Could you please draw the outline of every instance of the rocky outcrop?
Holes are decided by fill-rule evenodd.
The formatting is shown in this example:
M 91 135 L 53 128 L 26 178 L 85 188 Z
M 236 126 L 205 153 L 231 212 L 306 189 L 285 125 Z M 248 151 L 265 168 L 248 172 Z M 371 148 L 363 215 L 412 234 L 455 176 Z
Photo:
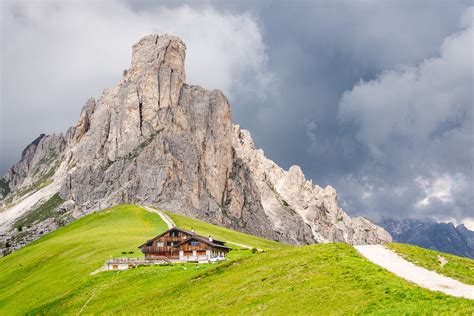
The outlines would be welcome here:
M 4 180 L 8 185 L 10 191 L 14 191 L 21 187 L 25 187 L 35 185 L 36 182 L 40 181 L 42 177 L 49 172 L 52 176 L 60 160 L 66 145 L 65 138 L 61 135 L 48 135 L 42 134 L 29 145 L 25 149 L 22 153 L 20 161 L 9 169 L 4 176 Z
M 89 99 L 83 109 L 78 123 L 67 131 L 66 136 L 42 136 L 36 147 L 49 137 L 56 146 L 48 146 L 60 161 L 53 178 L 60 186 L 60 196 L 83 213 L 120 203 L 146 204 L 259 236 L 295 244 L 307 244 L 319 242 L 340 241 L 352 243 L 377 243 L 391 240 L 390 236 L 382 229 L 364 219 L 352 219 L 338 206 L 336 192 L 332 187 L 321 188 L 306 180 L 300 168 L 295 165 L 287 172 L 265 157 L 262 151 L 255 148 L 249 133 L 232 124 L 230 106 L 225 96 L 218 90 L 209 91 L 185 83 L 185 45 L 179 38 L 169 35 L 149 35 L 133 46 L 131 65 L 117 85 L 105 91 L 98 100 Z M 33 159 L 28 152 L 22 160 L 24 164 L 14 166 L 11 170 L 22 170 L 21 176 L 14 180 L 8 180 L 13 191 L 18 190 L 28 179 Z M 6 179 L 13 179 L 9 172 Z
M 339 206 L 335 189 L 329 186 L 324 189 L 307 181 L 299 166 L 292 166 L 287 172 L 265 157 L 263 150 L 257 150 L 248 131 L 240 129 L 238 125 L 234 129 L 233 145 L 236 151 L 236 156 L 246 164 L 259 191 L 264 210 L 271 222 L 273 229 L 280 239 L 293 243 L 303 243 L 346 242 L 354 244 L 381 243 L 391 240 L 390 235 L 383 229 L 362 218 L 351 219 Z

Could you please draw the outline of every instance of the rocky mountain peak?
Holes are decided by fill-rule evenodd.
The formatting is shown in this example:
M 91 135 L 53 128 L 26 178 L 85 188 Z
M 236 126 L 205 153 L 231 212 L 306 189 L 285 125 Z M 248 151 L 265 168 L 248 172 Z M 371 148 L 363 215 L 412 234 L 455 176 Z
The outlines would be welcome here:
M 163 61 L 167 57 L 172 57 L 167 55 L 169 53 L 176 52 L 180 58 L 174 61 L 176 66 L 180 66 L 184 71 L 184 65 L 186 46 L 184 42 L 179 37 L 169 34 L 157 35 L 159 34 L 151 34 L 144 37 L 132 46 L 132 58 L 131 62 L 132 66 L 140 65 Z
M 177 105 L 181 88 L 185 81 L 185 67 L 186 45 L 178 37 L 167 34 L 163 35 L 153 34 L 143 38 L 137 43 L 133 45 L 131 66 L 124 76 L 124 83 L 132 81 L 138 81 L 140 90 L 136 93 L 143 92 L 138 97 L 140 101 L 144 101 L 153 94 L 158 97 L 158 108 L 164 108 Z M 152 87 L 158 91 L 149 90 Z
M 26 197 L 20 193 L 26 184 L 34 185 L 30 191 L 42 200 L 57 192 L 64 201 L 62 212 L 76 218 L 95 210 L 121 203 L 144 204 L 200 219 L 255 235 L 294 244 L 339 241 L 351 243 L 377 243 L 392 240 L 384 230 L 364 219 L 352 219 L 339 207 L 335 190 L 331 187 L 322 188 L 307 180 L 299 166 L 293 166 L 287 171 L 266 157 L 263 150 L 256 148 L 249 132 L 232 123 L 230 105 L 223 93 L 217 90 L 210 91 L 185 83 L 185 44 L 176 36 L 152 34 L 143 38 L 133 46 L 131 65 L 117 85 L 104 91 L 101 98 L 88 100 L 82 110 L 78 123 L 67 131 L 66 136 L 43 136 L 30 154 L 9 170 L 3 182 L 13 191 L 8 195 L 15 201 L 20 201 Z M 0 222 L 4 216 L 14 222 L 15 212 L 24 213 L 30 211 L 9 206 L 5 212 L 0 213 Z M 41 178 L 43 186 L 35 186 Z

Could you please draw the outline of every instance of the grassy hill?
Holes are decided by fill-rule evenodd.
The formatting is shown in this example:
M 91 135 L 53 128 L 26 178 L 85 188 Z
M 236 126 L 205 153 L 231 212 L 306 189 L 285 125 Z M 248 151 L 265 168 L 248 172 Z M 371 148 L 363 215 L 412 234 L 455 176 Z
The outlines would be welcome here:
M 230 252 L 231 260 L 214 264 L 178 264 L 163 266 L 147 266 L 125 271 L 109 271 L 90 275 L 111 256 L 121 256 L 123 252 L 136 252 L 128 256 L 136 256 L 139 244 L 166 229 L 165 225 L 156 214 L 148 212 L 136 206 L 122 205 L 83 218 L 46 236 L 24 248 L 0 260 L 0 314 L 135 314 L 306 314 L 347 314 L 362 313 L 395 314 L 445 313 L 472 314 L 474 310 L 474 302 L 427 291 L 410 284 L 364 259 L 351 246 L 344 244 L 330 244 L 299 247 L 292 247 L 231 231 L 225 230 L 215 226 L 172 215 L 178 225 L 193 226 L 201 234 L 213 234 L 217 238 L 249 245 L 253 247 L 267 249 L 264 253 L 253 254 L 248 250 L 238 249 Z
M 412 262 L 415 264 L 430 270 L 436 271 L 439 273 L 460 281 L 464 283 L 474 285 L 474 260 L 440 252 L 406 244 L 394 243 L 387 244 L 387 246 L 394 251 L 407 260 Z M 443 258 L 447 261 L 444 265 L 440 264 L 439 256 Z
M 112 209 L 89 215 L 67 226 L 49 234 L 18 251 L 10 255 L 0 259 L 0 310 L 4 312 L 25 313 L 33 307 L 58 297 L 62 297 L 66 293 L 70 293 L 90 280 L 89 273 L 99 268 L 111 256 L 121 256 L 121 252 L 138 252 L 137 246 L 158 232 L 166 230 L 166 225 L 155 215 L 140 208 L 127 206 L 119 206 Z

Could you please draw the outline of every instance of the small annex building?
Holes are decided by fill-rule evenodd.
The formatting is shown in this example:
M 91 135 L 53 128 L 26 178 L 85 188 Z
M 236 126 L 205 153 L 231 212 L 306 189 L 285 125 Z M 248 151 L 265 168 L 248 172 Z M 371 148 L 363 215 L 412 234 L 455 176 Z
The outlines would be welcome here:
M 145 257 L 145 261 L 160 260 L 186 262 L 207 262 L 213 259 L 224 258 L 230 249 L 224 245 L 224 241 L 215 240 L 210 236 L 207 238 L 203 236 L 196 234 L 194 230 L 190 231 L 185 230 L 175 227 L 170 228 L 170 229 L 139 246 Z
M 142 262 L 137 258 L 121 257 L 123 258 L 112 258 L 106 262 L 106 270 L 125 270 L 133 268 L 137 266 L 137 265 L 144 264 L 144 262 Z

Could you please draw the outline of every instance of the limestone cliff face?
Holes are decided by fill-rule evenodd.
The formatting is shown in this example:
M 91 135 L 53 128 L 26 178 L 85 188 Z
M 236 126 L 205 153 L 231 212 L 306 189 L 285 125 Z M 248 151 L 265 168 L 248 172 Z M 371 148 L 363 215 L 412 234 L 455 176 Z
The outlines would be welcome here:
M 279 238 L 294 243 L 305 243 L 346 242 L 354 244 L 361 244 L 382 243 L 391 240 L 390 235 L 383 229 L 373 224 L 365 218 L 351 218 L 338 206 L 336 190 L 330 186 L 324 189 L 307 181 L 300 167 L 294 165 L 286 172 L 272 161 L 266 158 L 263 151 L 256 149 L 248 131 L 240 129 L 238 125 L 234 129 L 233 146 L 236 151 L 236 156 L 246 164 L 257 187 L 265 213 L 268 217 L 273 228 Z
M 54 182 L 60 185 L 60 196 L 78 216 L 93 210 L 120 203 L 146 204 L 260 236 L 296 244 L 335 241 L 354 243 L 376 243 L 389 241 L 390 237 L 384 230 L 364 219 L 352 219 L 338 206 L 336 192 L 331 186 L 323 189 L 306 181 L 300 167 L 294 166 L 286 172 L 264 156 L 263 151 L 255 149 L 249 133 L 232 124 L 230 108 L 227 98 L 218 90 L 209 91 L 185 83 L 185 45 L 179 38 L 169 35 L 149 35 L 133 46 L 131 66 L 117 85 L 105 91 L 98 100 L 91 99 L 86 102 L 78 123 L 67 131 L 66 136 L 42 136 L 25 149 L 21 161 L 7 172 L 5 179 L 12 191 L 12 196 L 32 179 L 32 170 L 37 167 L 42 175 L 49 174 L 44 170 L 54 170 Z M 43 157 L 53 157 L 58 164 L 52 169 L 50 160 L 41 162 Z

